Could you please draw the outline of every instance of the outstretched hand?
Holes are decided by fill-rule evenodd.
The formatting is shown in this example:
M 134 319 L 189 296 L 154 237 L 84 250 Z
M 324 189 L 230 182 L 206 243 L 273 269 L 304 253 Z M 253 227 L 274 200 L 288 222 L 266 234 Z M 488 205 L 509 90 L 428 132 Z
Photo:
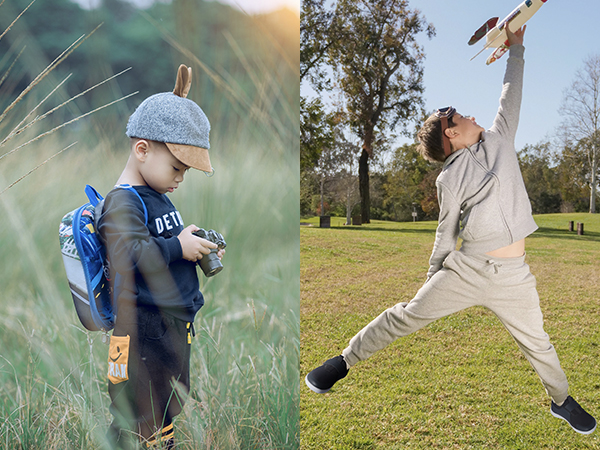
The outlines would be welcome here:
M 520 29 L 513 33 L 510 29 L 508 23 L 506 27 L 506 31 L 508 39 L 509 47 L 514 44 L 518 44 L 522 45 L 523 43 L 523 39 L 526 28 L 526 25 L 523 25 Z

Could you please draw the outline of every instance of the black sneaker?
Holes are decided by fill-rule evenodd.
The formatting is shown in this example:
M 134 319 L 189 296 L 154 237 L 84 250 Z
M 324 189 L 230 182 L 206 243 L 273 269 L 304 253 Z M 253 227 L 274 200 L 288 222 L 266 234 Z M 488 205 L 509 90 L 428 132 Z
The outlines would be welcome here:
M 335 383 L 346 376 L 349 370 L 347 368 L 344 358 L 340 355 L 328 360 L 319 367 L 311 371 L 305 378 L 306 385 L 314 392 L 321 394 L 328 392 Z
M 591 434 L 596 428 L 596 420 L 589 414 L 570 396 L 568 396 L 564 403 L 559 408 L 552 400 L 551 407 L 551 414 L 555 417 L 562 419 L 568 422 L 571 427 L 577 432 L 583 434 Z

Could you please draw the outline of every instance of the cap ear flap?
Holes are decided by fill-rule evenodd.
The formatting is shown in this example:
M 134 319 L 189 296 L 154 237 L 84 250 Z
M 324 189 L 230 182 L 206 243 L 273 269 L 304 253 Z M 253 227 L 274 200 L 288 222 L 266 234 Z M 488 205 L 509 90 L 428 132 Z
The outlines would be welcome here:
M 187 67 L 183 64 L 181 64 L 178 69 L 177 77 L 175 87 L 173 91 L 174 94 L 183 98 L 186 98 L 188 94 L 191 87 L 191 79 L 192 69 Z
M 187 82 L 183 91 L 183 93 L 182 97 L 185 98 L 186 98 L 189 92 L 191 87 L 192 77 L 192 68 L 188 66 L 187 71 L 188 73 Z

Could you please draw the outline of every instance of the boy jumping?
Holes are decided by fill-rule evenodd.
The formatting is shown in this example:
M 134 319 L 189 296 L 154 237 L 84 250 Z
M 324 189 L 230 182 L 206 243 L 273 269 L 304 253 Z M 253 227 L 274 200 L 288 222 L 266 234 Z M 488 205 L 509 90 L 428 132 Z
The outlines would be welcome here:
M 173 418 L 181 412 L 190 385 L 189 374 L 190 351 L 194 317 L 204 303 L 196 271 L 196 262 L 218 245 L 193 235 L 199 228 L 192 224 L 184 228 L 182 217 L 166 195 L 174 191 L 183 180 L 185 172 L 191 167 L 207 173 L 212 172 L 208 151 L 210 123 L 198 104 L 186 98 L 191 82 L 191 70 L 181 65 L 174 92 L 156 94 L 144 100 L 130 117 L 127 127 L 131 147 L 128 161 L 115 188 L 107 195 L 99 222 L 98 230 L 111 264 L 111 279 L 115 286 L 117 310 L 116 324 L 110 341 L 109 358 L 109 393 L 112 401 L 110 410 L 114 417 L 108 436 L 111 446 L 120 449 L 138 448 L 137 441 L 148 447 L 174 448 Z M 131 185 L 135 190 L 120 189 L 118 185 Z M 217 254 L 220 259 L 225 251 L 221 250 Z
M 521 103 L 524 60 L 523 38 L 525 26 L 514 33 L 506 28 L 510 47 L 499 110 L 491 128 L 486 131 L 471 118 L 459 115 L 453 107 L 442 108 L 428 118 L 418 134 L 420 154 L 427 159 L 445 163 L 436 182 L 440 207 L 439 221 L 426 283 L 409 303 L 400 303 L 386 310 L 354 336 L 341 355 L 331 359 L 309 373 L 304 380 L 310 389 L 318 393 L 326 393 L 338 381 L 347 375 L 349 368 L 387 346 L 398 338 L 412 333 L 438 319 L 475 305 L 487 307 L 497 316 L 512 336 L 541 379 L 546 391 L 551 397 L 551 415 L 566 420 L 577 433 L 590 434 L 596 429 L 596 421 L 568 393 L 568 384 L 554 348 L 544 330 L 535 279 L 525 261 L 525 238 L 537 229 L 519 166 L 514 145 Z M 458 237 L 462 239 L 461 250 L 455 251 Z

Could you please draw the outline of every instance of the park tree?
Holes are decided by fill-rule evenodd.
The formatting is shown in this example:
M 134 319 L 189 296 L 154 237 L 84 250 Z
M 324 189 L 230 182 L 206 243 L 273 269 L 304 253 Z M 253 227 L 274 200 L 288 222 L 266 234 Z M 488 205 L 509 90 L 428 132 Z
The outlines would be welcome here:
M 336 37 L 336 21 L 332 10 L 328 10 L 325 5 L 325 0 L 303 0 L 302 5 L 300 27 L 300 82 L 309 83 L 319 94 L 328 84 L 326 72 L 322 67 L 327 51 Z M 331 146 L 333 141 L 332 116 L 325 111 L 324 105 L 320 98 L 310 100 L 304 96 L 300 98 L 300 147 L 301 172 L 312 169 L 318 164 L 322 149 Z
M 337 38 L 328 49 L 328 62 L 334 68 L 337 85 L 344 95 L 348 124 L 361 141 L 361 153 L 359 159 L 359 184 L 361 200 L 361 216 L 364 223 L 370 223 L 369 161 L 373 158 L 373 152 L 386 129 L 394 129 L 400 122 L 406 127 L 406 122 L 417 117 L 421 111 L 423 87 L 422 83 L 424 54 L 422 48 L 416 41 L 416 36 L 423 31 L 431 38 L 435 33 L 432 25 L 428 23 L 418 10 L 411 10 L 406 0 L 338 0 L 334 15 L 340 18 L 339 25 L 336 29 Z
M 555 167 L 551 167 L 551 161 L 550 143 L 545 142 L 534 145 L 526 145 L 518 154 L 520 168 L 532 208 L 533 214 L 540 214 L 560 212 L 561 208 L 562 200 L 560 189 L 558 172 Z
M 437 178 L 441 172 L 441 165 L 436 165 L 431 171 L 427 173 L 419 185 L 419 189 L 422 194 L 422 198 L 420 204 L 421 208 L 423 211 L 425 220 L 438 220 L 440 209 L 437 194 Z
M 334 134 L 333 130 L 334 122 L 334 114 L 326 112 L 322 102 L 319 97 L 311 101 L 304 97 L 300 98 L 300 167 L 301 171 L 309 170 L 315 167 L 319 162 L 322 150 L 333 145 Z
M 326 60 L 326 56 L 329 49 L 338 37 L 338 29 L 339 23 L 333 10 L 327 9 L 325 4 L 325 0 L 303 0 L 302 3 L 300 27 L 300 82 L 308 80 L 314 86 L 317 91 L 321 91 L 327 83 L 327 79 L 326 72 L 322 69 L 322 65 Z
M 322 150 L 315 169 L 319 180 L 320 206 L 321 215 L 324 215 L 324 203 L 326 188 L 328 184 L 338 185 L 336 189 L 330 189 L 334 195 L 336 190 L 339 191 L 340 185 L 346 185 L 347 189 L 351 190 L 350 186 L 352 175 L 352 158 L 356 151 L 356 146 L 349 142 L 344 135 L 343 126 L 339 115 L 332 118 L 332 139 L 328 144 L 323 146 Z
M 565 145 L 557 155 L 557 164 L 556 169 L 559 187 L 562 199 L 561 212 L 580 212 L 589 211 L 589 202 L 590 198 L 589 193 L 588 160 L 586 152 L 582 145 Z
M 419 219 L 433 219 L 437 218 L 436 214 L 439 210 L 437 202 L 435 179 L 439 173 L 439 164 L 429 162 L 420 156 L 416 149 L 418 144 L 403 144 L 395 150 L 385 172 L 385 182 L 383 186 L 385 194 L 384 206 L 390 211 L 394 220 L 403 221 L 411 220 L 412 212 L 416 209 Z M 433 184 L 430 182 L 433 176 Z
M 583 67 L 577 71 L 573 84 L 565 91 L 561 108 L 561 114 L 564 118 L 563 127 L 564 141 L 568 147 L 580 146 L 584 149 L 587 157 L 587 171 L 590 193 L 589 213 L 595 213 L 598 181 L 598 161 L 600 149 L 600 55 L 594 55 L 585 60 Z
M 315 170 L 318 175 L 319 183 L 320 205 L 320 215 L 325 216 L 325 203 L 324 201 L 326 184 L 332 180 L 337 170 L 337 154 L 335 145 L 333 143 L 322 148 Z
M 358 179 L 352 169 L 353 161 L 349 161 L 349 168 L 344 168 L 338 173 L 336 181 L 336 192 L 338 197 L 344 203 L 346 215 L 346 225 L 350 225 L 352 222 L 352 213 L 353 209 L 360 201 L 358 194 Z
M 344 134 L 342 127 L 338 125 L 335 130 L 335 136 L 334 145 L 336 150 L 335 155 L 337 172 L 334 181 L 335 185 L 334 190 L 337 199 L 341 201 L 345 206 L 346 224 L 350 226 L 354 206 L 359 202 L 358 189 L 358 181 L 356 171 L 356 162 L 360 149 L 359 147 L 348 140 Z

